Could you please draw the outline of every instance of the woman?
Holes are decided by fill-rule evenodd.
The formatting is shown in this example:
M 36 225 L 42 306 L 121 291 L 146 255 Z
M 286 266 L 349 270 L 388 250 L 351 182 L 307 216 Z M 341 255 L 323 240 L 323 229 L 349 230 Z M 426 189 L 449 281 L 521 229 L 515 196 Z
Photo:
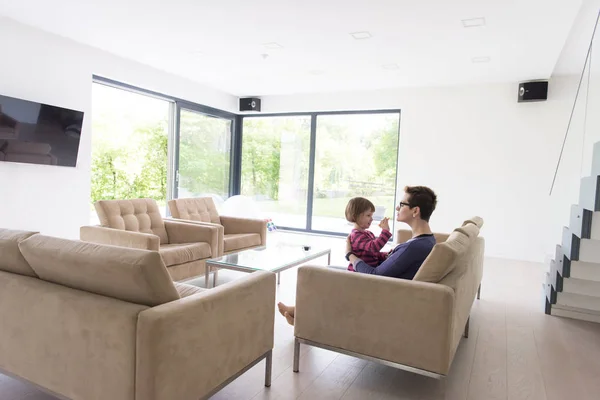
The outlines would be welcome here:
M 396 208 L 396 221 L 406 223 L 411 229 L 413 235 L 411 239 L 396 246 L 379 266 L 373 267 L 367 264 L 352 253 L 349 239 L 346 240 L 346 257 L 354 268 L 355 272 L 405 279 L 412 279 L 435 245 L 435 239 L 429 225 L 429 220 L 437 204 L 437 196 L 430 188 L 423 186 L 408 186 L 404 188 L 405 193 L 403 199 Z M 295 307 L 278 303 L 279 311 L 292 326 L 294 323 L 294 317 Z

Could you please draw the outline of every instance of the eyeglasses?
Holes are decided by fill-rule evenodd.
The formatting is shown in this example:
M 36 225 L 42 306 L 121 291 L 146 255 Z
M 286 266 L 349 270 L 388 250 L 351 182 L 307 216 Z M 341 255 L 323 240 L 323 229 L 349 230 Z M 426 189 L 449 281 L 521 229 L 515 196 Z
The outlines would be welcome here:
M 408 203 L 404 202 L 400 202 L 399 204 L 399 208 L 402 208 L 404 206 L 409 206 L 407 207 L 411 208 L 411 205 Z

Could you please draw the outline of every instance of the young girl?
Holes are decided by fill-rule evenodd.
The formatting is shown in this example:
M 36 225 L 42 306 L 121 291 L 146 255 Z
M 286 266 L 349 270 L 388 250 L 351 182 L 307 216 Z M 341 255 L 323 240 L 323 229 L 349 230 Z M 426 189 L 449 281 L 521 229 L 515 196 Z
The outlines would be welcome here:
M 389 225 L 388 218 L 383 218 L 379 225 L 383 229 L 378 238 L 373 233 L 368 230 L 373 220 L 373 215 L 375 208 L 372 202 L 365 198 L 361 197 L 356 197 L 351 199 L 348 203 L 345 211 L 346 219 L 350 222 L 354 223 L 354 227 L 350 234 L 350 241 L 352 248 L 352 253 L 361 259 L 370 266 L 376 267 L 387 258 L 388 253 L 380 251 L 391 237 L 392 235 L 389 229 Z M 347 270 L 354 271 L 352 264 L 350 264 Z

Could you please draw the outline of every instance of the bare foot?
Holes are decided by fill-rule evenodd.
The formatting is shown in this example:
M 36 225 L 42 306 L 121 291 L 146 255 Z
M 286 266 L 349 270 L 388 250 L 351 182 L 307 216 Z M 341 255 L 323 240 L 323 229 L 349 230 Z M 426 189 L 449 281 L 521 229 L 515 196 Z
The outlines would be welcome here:
M 288 323 L 293 326 L 294 324 L 294 317 L 287 312 L 285 312 L 284 315 Z
M 285 316 L 286 313 L 289 313 L 293 320 L 294 316 L 295 308 L 294 306 L 287 306 L 284 304 L 280 302 L 278 304 L 279 313 L 280 311 L 281 315 Z

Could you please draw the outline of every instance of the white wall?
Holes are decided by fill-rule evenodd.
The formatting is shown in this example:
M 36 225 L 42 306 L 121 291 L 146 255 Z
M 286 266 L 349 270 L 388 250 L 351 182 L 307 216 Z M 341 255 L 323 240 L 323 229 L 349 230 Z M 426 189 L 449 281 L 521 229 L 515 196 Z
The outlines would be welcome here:
M 438 88 L 428 88 L 351 93 L 262 97 L 263 112 L 346 110 L 399 108 L 401 113 L 399 168 L 398 185 L 400 191 L 406 185 L 428 185 L 439 195 L 439 204 L 432 220 L 432 228 L 438 231 L 449 231 L 473 215 L 481 215 L 485 221 L 484 234 L 487 242 L 486 254 L 492 256 L 544 262 L 545 257 L 553 252 L 554 245 L 560 238 L 560 216 L 552 211 L 548 194 L 560 145 L 574 95 L 574 86 L 570 81 L 559 79 L 550 83 L 549 101 L 533 103 L 517 103 L 517 83 Z
M 2 60 L 0 64 L 0 94 L 84 111 L 85 115 L 77 167 L 73 168 L 0 162 L 0 227 L 16 229 L 36 230 L 47 234 L 78 239 L 79 226 L 88 224 L 89 218 L 91 143 L 91 103 L 92 75 L 97 75 L 229 111 L 235 111 L 237 104 L 235 97 L 143 65 L 116 57 L 96 49 L 0 17 L 0 37 L 2 41 Z

